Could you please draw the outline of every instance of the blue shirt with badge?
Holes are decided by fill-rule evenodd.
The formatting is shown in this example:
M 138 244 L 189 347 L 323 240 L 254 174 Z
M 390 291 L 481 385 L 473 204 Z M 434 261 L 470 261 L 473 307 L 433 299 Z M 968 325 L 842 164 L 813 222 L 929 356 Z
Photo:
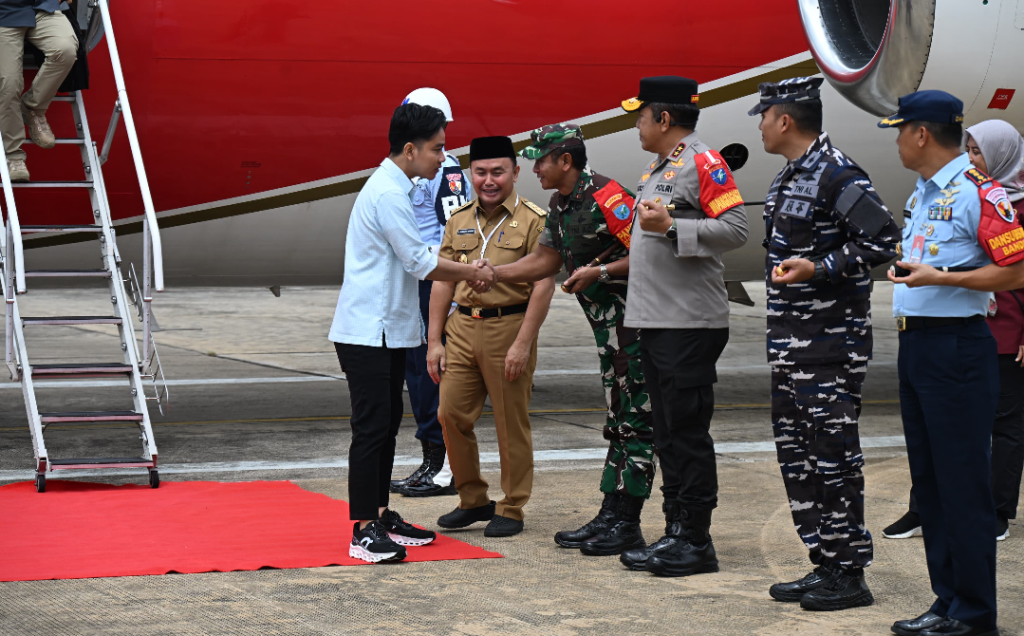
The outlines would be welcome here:
M 452 212 L 472 199 L 472 190 L 470 182 L 463 172 L 458 160 L 446 152 L 446 158 L 441 168 L 433 179 L 418 179 L 412 194 L 413 207 L 421 238 L 428 246 L 439 246 L 442 240 L 445 226 Z
M 903 262 L 922 263 L 935 267 L 982 267 L 992 262 L 978 242 L 978 230 L 981 219 L 981 208 L 977 186 L 963 174 L 972 167 L 967 154 L 962 154 L 945 166 L 928 180 L 919 177 L 916 188 L 907 205 L 901 246 Z M 903 284 L 895 284 L 893 296 L 893 316 L 967 317 L 987 314 L 990 293 L 949 286 L 930 286 L 910 288 Z

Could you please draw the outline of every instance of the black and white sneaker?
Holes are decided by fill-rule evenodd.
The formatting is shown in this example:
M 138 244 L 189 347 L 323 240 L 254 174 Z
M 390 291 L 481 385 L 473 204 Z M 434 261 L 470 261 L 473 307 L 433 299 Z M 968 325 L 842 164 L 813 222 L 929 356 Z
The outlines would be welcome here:
M 1008 538 L 1009 534 L 1008 519 L 997 513 L 997 518 L 996 541 L 1003 541 Z
M 401 546 L 424 546 L 436 540 L 436 533 L 419 528 L 407 522 L 397 513 L 388 508 L 381 516 L 379 523 L 385 528 L 390 539 Z
M 891 539 L 905 539 L 923 535 L 919 516 L 916 513 L 908 512 L 892 524 L 883 529 L 883 537 Z
M 354 524 L 352 541 L 350 545 L 349 556 L 355 558 L 372 563 L 377 563 L 383 561 L 400 561 L 405 559 L 407 555 L 406 549 L 392 540 L 389 536 L 388 531 L 380 521 L 373 521 L 360 531 L 359 522 Z

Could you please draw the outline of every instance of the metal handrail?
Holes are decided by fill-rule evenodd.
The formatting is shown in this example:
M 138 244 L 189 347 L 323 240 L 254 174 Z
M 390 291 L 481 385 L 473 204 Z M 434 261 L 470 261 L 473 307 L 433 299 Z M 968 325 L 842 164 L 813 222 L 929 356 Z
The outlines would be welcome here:
M 133 116 L 123 77 L 119 55 L 109 13 L 108 0 L 96 0 L 103 23 L 105 38 L 107 42 L 118 98 L 122 113 L 143 200 L 146 220 L 149 225 L 153 256 L 154 285 L 157 291 L 164 291 L 164 277 L 162 251 L 162 243 L 158 227 L 156 215 L 134 122 Z
M 24 273 L 24 255 L 21 229 L 16 207 L 12 183 L 8 169 L 6 154 L 4 150 L 0 147 L 0 179 L 2 183 L 6 205 L 8 222 L 11 230 L 14 261 L 13 266 L 16 279 L 15 285 L 17 293 L 23 294 L 27 291 Z M 11 267 L 11 263 L 6 263 L 6 267 Z

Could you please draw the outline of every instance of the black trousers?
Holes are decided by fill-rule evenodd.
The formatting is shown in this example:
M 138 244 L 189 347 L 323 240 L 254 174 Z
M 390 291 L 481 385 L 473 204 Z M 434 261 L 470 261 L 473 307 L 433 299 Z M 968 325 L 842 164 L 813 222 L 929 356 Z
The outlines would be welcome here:
M 641 357 L 653 414 L 655 448 L 660 461 L 663 481 L 662 491 L 666 505 L 676 502 L 686 510 L 707 511 L 716 508 L 718 487 L 714 443 L 709 431 L 714 408 L 713 383 L 717 381 L 715 365 L 728 340 L 728 329 L 645 329 L 640 332 Z
M 405 376 L 406 350 L 335 343 L 341 367 L 347 378 L 350 394 L 352 439 L 349 452 L 349 492 L 350 520 L 374 520 L 379 517 L 378 508 L 389 504 L 389 483 L 392 477 L 397 435 L 404 411 L 403 388 Z
M 415 438 L 444 446 L 443 432 L 437 416 L 439 404 L 439 386 L 432 381 L 427 370 L 427 345 L 423 344 L 418 347 L 407 350 L 405 377 L 411 404 L 417 427 Z M 419 298 L 421 315 L 425 325 L 429 326 L 429 306 L 432 287 L 432 281 L 419 281 Z
M 997 514 L 1006 519 L 1016 519 L 1022 476 L 1024 472 L 1024 370 L 1013 354 L 999 354 L 999 365 L 1000 391 L 992 435 L 991 465 L 991 484 Z M 910 511 L 919 514 L 915 493 L 912 487 L 910 498 Z
M 996 596 L 996 518 L 990 483 L 990 461 L 992 430 L 999 390 L 998 366 L 995 341 L 984 321 L 971 324 L 918 329 L 899 333 L 898 367 L 901 410 L 912 482 L 917 496 L 932 589 L 937 598 L 930 610 L 983 630 L 995 629 L 997 619 Z

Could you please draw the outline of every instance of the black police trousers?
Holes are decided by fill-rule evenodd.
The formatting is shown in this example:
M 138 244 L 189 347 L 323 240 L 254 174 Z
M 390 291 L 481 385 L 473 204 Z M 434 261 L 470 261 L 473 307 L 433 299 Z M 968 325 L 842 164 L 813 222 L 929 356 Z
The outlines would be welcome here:
M 714 443 L 709 431 L 714 408 L 713 384 L 717 381 L 715 365 L 728 340 L 728 329 L 644 329 L 639 330 L 642 364 L 652 408 L 655 450 L 660 462 L 663 481 L 662 492 L 666 503 L 677 502 L 686 510 L 709 511 L 717 506 L 718 485 Z
M 961 325 L 924 328 L 900 333 L 898 365 L 901 409 L 912 481 L 917 498 L 932 589 L 937 598 L 930 611 L 953 618 L 978 629 L 991 630 L 996 628 L 996 516 L 990 485 L 991 438 L 999 388 L 996 344 L 985 321 Z

